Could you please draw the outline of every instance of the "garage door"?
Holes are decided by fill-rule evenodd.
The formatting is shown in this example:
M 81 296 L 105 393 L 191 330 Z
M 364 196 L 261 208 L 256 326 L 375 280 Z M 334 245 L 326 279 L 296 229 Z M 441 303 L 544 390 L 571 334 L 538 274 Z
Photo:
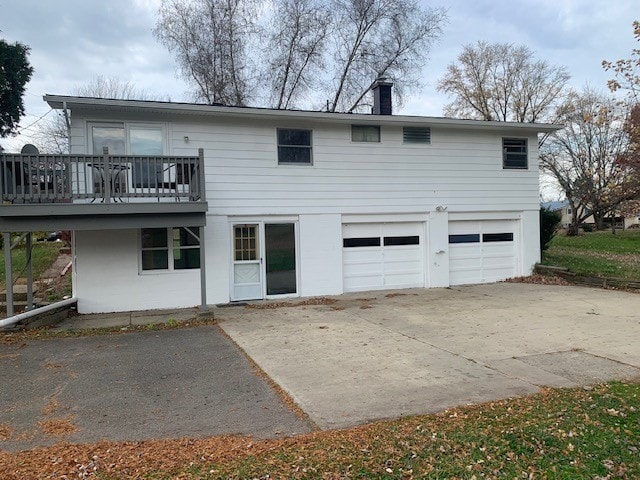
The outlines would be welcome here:
M 343 224 L 343 256 L 344 288 L 345 292 L 385 289 L 424 287 L 424 223 L 387 223 Z
M 487 220 L 485 221 L 455 221 L 449 222 L 449 239 L 450 285 L 486 283 L 504 280 L 518 275 L 518 255 L 517 220 Z

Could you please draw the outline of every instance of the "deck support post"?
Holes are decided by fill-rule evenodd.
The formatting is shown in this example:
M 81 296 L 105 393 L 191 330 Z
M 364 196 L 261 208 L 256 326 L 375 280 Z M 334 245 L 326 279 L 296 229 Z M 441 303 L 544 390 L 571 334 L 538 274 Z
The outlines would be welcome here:
M 206 266 L 205 243 L 206 245 L 205 236 L 205 226 L 200 226 L 198 230 L 199 241 L 200 245 L 200 278 L 201 298 L 201 302 L 200 309 L 204 311 L 208 310 L 206 294 Z
M 11 251 L 11 236 L 9 232 L 3 232 L 3 241 L 5 260 L 5 271 L 6 309 L 7 317 L 10 317 L 14 315 L 13 290 L 12 268 Z
M 32 246 L 33 248 L 32 239 L 32 232 L 28 232 L 26 238 L 26 252 L 27 262 L 26 266 L 27 284 L 27 310 L 31 310 L 34 308 L 33 289 L 33 265 Z

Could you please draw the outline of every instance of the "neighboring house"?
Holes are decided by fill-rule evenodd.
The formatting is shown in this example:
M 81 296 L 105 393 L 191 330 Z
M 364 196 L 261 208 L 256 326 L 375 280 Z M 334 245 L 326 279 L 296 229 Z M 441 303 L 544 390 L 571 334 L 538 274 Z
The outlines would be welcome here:
M 563 200 L 561 201 L 553 201 L 541 203 L 541 207 L 556 211 L 561 214 L 561 227 L 566 229 L 570 226 L 572 219 L 572 208 L 569 204 L 569 200 Z M 617 214 L 615 218 L 616 224 L 616 228 L 621 228 L 625 229 L 632 228 L 639 228 L 634 225 L 640 225 L 640 212 L 636 213 L 636 214 L 624 217 Z M 580 223 L 595 226 L 595 220 L 593 215 L 589 215 Z M 610 225 L 610 218 L 606 218 L 604 223 Z
M 555 131 L 558 125 L 510 123 L 392 115 L 383 103 L 380 114 L 349 114 L 46 95 L 44 100 L 53 108 L 70 112 L 70 156 L 52 158 L 3 156 L 4 166 L 46 163 L 38 185 L 22 194 L 16 181 L 2 196 L 13 204 L 0 207 L 0 231 L 73 230 L 73 287 L 80 313 L 180 307 L 279 297 L 333 295 L 345 292 L 482 283 L 530 274 L 540 257 L 537 133 Z M 390 91 L 378 90 L 375 98 L 390 97 Z

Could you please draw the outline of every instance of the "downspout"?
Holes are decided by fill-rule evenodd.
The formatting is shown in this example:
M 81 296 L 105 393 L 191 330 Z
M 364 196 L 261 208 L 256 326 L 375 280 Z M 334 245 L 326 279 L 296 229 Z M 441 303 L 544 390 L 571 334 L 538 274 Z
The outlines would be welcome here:
M 66 101 L 63 101 L 63 114 L 65 121 L 65 122 L 67 129 L 67 134 L 68 152 L 70 155 L 71 151 L 71 138 L 70 131 L 71 127 L 69 115 L 68 113 Z

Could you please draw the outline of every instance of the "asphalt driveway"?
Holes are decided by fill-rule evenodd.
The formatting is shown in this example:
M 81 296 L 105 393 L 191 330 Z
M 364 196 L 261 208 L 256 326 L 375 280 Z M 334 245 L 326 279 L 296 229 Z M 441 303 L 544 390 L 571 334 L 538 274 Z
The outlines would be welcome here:
M 345 295 L 322 300 L 319 305 L 289 306 L 297 301 L 220 309 L 215 313 L 222 328 L 273 379 L 278 383 L 321 428 L 345 427 L 371 420 L 437 411 L 453 406 L 537 392 L 541 386 L 571 386 L 640 376 L 640 294 L 577 287 L 506 283 L 449 288 Z
M 93 442 L 101 440 L 141 440 L 154 438 L 197 437 L 233 433 L 265 437 L 288 435 L 311 431 L 310 422 L 297 418 L 264 379 L 258 376 L 242 352 L 214 325 L 194 328 L 114 335 L 29 341 L 21 345 L 0 345 L 0 449 L 15 450 L 50 444 L 64 439 L 73 442 Z

